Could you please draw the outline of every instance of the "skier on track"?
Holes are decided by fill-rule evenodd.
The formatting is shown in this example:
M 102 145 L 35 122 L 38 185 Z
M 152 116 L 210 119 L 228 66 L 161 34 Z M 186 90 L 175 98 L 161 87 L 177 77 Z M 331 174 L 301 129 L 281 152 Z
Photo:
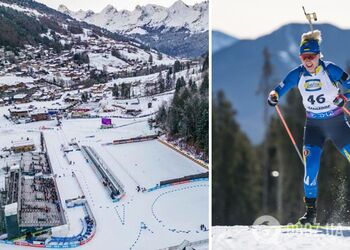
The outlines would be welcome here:
M 342 108 L 347 102 L 350 93 L 341 94 L 340 87 L 346 89 L 350 89 L 350 80 L 348 75 L 339 67 L 333 63 L 321 60 L 322 57 L 320 52 L 321 34 L 320 30 L 314 30 L 303 34 L 301 37 L 300 54 L 301 65 L 291 71 L 282 82 L 271 91 L 268 97 L 268 104 L 274 106 L 278 104 L 280 98 L 292 88 L 297 86 L 302 96 L 303 104 L 306 110 L 306 120 L 304 130 L 303 146 L 304 170 L 304 189 L 305 195 L 304 200 L 306 207 L 306 213 L 299 219 L 299 223 L 304 224 L 316 224 L 317 179 L 322 151 L 326 139 L 331 139 L 340 152 L 350 161 L 350 127 Z

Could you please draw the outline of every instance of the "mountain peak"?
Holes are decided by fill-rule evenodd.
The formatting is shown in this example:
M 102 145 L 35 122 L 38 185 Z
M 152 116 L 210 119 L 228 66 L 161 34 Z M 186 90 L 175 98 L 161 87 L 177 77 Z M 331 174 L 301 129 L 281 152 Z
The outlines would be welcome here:
M 171 7 L 172 8 L 185 8 L 183 7 L 188 8 L 188 4 L 187 6 L 182 0 L 178 0 L 172 4 Z
M 108 14 L 112 13 L 117 12 L 117 10 L 113 5 L 109 4 L 101 11 L 101 13 Z
M 58 11 L 59 11 L 63 13 L 68 14 L 70 13 L 70 11 L 65 5 L 61 4 L 60 6 L 59 4 Z
M 169 7 L 165 7 L 154 4 L 148 4 L 144 6 L 140 5 L 136 5 L 134 11 L 124 10 L 117 11 L 115 7 L 110 4 L 105 7 L 101 12 L 95 14 L 91 13 L 80 13 L 71 11 L 70 15 L 78 20 L 85 21 L 107 29 L 113 32 L 117 32 L 134 34 L 138 32 L 144 34 L 149 32 L 143 28 L 146 25 L 148 29 L 154 30 L 161 29 L 165 31 L 167 30 L 174 29 L 178 30 L 182 28 L 194 33 L 201 33 L 204 31 L 208 30 L 208 1 L 204 1 L 199 5 L 188 6 L 182 0 L 178 0 Z

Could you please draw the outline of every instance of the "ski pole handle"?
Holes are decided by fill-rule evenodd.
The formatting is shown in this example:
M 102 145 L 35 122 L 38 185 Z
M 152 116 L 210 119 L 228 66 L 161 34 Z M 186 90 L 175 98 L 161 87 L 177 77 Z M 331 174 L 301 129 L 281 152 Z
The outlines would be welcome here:
M 275 107 L 278 114 L 288 134 L 290 139 L 291 139 L 293 145 L 299 157 L 302 162 L 303 166 L 304 165 L 304 161 L 302 156 L 298 148 L 294 138 L 284 118 L 277 104 Z

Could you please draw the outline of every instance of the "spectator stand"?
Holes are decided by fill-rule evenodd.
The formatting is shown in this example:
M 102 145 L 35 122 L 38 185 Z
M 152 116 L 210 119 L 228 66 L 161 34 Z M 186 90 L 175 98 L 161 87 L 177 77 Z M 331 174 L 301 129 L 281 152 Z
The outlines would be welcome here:
M 198 164 L 207 170 L 209 170 L 209 167 L 207 163 L 201 160 L 196 157 L 191 153 L 185 150 L 178 146 L 167 141 L 163 138 L 159 137 L 158 140 L 158 141 L 174 150 L 191 160 Z
M 114 145 L 130 143 L 133 143 L 146 141 L 153 140 L 157 139 L 158 135 L 149 135 L 147 136 L 141 136 L 132 138 L 124 139 L 115 140 L 112 142 Z
M 156 190 L 159 189 L 168 187 L 176 185 L 186 184 L 188 183 L 195 182 L 208 181 L 209 179 L 209 172 L 204 173 L 198 174 L 193 175 L 185 176 L 181 178 L 170 179 L 168 180 L 160 181 L 160 183 L 155 186 L 151 188 L 147 189 L 147 192 L 151 192 Z
M 125 192 L 124 187 L 120 180 L 111 172 L 109 170 L 106 163 L 99 156 L 93 148 L 89 146 L 82 146 L 81 148 L 84 156 L 87 161 L 93 169 L 97 177 L 101 182 L 104 186 L 108 192 L 113 202 L 117 202 L 121 200 L 125 195 Z
M 96 230 L 96 226 L 95 219 L 89 206 L 87 200 L 83 197 L 78 197 L 73 199 L 65 200 L 67 208 L 82 207 L 84 211 L 84 218 L 79 220 L 81 220 L 82 228 L 79 234 L 73 236 L 65 237 L 51 237 L 48 243 L 48 247 L 53 246 L 62 246 L 62 248 L 68 248 L 75 247 L 86 244 L 88 242 L 94 237 Z

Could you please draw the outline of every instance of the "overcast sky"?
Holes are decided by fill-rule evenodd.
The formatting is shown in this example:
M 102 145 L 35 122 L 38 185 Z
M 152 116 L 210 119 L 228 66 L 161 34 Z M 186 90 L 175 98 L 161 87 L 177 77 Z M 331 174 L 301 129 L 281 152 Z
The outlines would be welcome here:
M 241 39 L 244 38 L 256 38 L 262 35 L 268 34 L 283 25 L 291 22 L 308 23 L 302 11 L 302 6 L 304 6 L 307 12 L 316 12 L 318 19 L 318 23 L 330 23 L 344 29 L 350 29 L 350 0 L 334 0 L 330 1 L 310 0 L 222 0 L 210 0 L 212 9 L 212 25 L 213 29 L 217 29 Z
M 167 7 L 171 6 L 176 0 L 37 0 L 35 1 L 43 3 L 52 8 L 57 9 L 60 4 L 67 6 L 71 10 L 76 11 L 81 9 L 84 10 L 92 10 L 95 12 L 99 12 L 105 7 L 109 4 L 113 5 L 118 10 L 133 10 L 137 4 L 138 5 L 143 6 L 149 4 L 155 4 Z M 200 0 L 181 0 L 188 5 L 192 5 L 196 3 L 203 2 Z

